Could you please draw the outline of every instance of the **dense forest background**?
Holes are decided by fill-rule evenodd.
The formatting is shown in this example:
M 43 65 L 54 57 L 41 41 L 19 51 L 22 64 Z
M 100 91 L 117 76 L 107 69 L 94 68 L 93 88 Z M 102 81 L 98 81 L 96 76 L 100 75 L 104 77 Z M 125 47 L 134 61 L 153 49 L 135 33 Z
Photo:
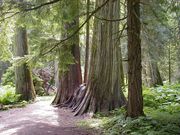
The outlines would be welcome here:
M 22 103 L 36 100 L 36 96 L 55 95 L 52 105 L 59 108 L 66 107 L 72 109 L 75 115 L 82 115 L 88 113 L 92 113 L 100 119 L 102 119 L 103 127 L 108 134 L 163 134 L 179 134 L 180 128 L 178 121 L 180 117 L 180 21 L 180 2 L 176 0 L 91 0 L 0 0 L 0 84 L 0 110 L 5 105 Z

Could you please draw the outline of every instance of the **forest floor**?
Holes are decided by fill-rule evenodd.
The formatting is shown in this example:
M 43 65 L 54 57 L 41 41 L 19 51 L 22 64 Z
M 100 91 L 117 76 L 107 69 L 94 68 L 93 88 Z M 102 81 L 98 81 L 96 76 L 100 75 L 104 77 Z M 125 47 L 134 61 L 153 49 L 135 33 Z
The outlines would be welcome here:
M 74 117 L 71 111 L 66 109 L 62 109 L 56 108 L 50 105 L 51 101 L 49 97 L 42 98 L 41 96 L 40 100 L 39 98 L 35 103 L 27 105 L 26 107 L 22 108 L 18 108 L 12 109 L 5 111 L 1 111 L 0 114 L 0 135 L 96 135 L 95 131 L 96 130 L 79 127 L 77 123 L 83 120 L 90 119 L 86 116 L 78 116 Z

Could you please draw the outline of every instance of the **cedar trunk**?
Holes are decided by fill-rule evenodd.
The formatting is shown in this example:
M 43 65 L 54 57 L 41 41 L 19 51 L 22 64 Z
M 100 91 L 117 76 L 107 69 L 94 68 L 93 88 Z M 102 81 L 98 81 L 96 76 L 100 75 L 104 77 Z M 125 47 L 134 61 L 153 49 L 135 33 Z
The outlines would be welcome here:
M 76 88 L 82 83 L 81 66 L 80 61 L 80 57 L 79 38 L 79 33 L 77 33 L 69 40 L 66 46 L 64 46 L 64 48 L 67 52 L 67 48 L 71 53 L 71 54 L 74 58 L 74 64 L 70 64 L 68 68 L 70 69 L 66 72 L 60 73 L 59 74 L 60 79 L 57 93 L 55 98 L 52 104 L 59 106 L 59 105 L 61 106 L 66 103 L 70 102 L 72 98 Z M 70 10 L 69 11 L 72 16 L 70 17 L 74 20 L 69 20 L 62 23 L 62 24 L 64 27 L 62 35 L 63 35 L 65 39 L 67 35 L 73 31 L 77 30 L 79 26 L 79 19 L 77 16 L 79 12 L 79 0 L 76 0 L 72 1 L 66 1 L 63 6 Z M 60 58 L 60 65 L 62 60 Z M 63 17 L 67 18 L 66 16 Z
M 80 65 L 80 55 L 79 46 L 76 41 L 75 43 L 72 47 L 72 53 L 74 57 L 76 63 L 69 66 L 69 70 L 61 75 L 59 84 L 57 93 L 55 98 L 52 104 L 57 105 L 63 105 L 65 103 L 70 102 L 74 93 L 76 88 L 82 83 L 82 79 Z
M 35 92 L 32 77 L 32 73 L 29 66 L 26 63 L 15 67 L 15 76 L 16 92 L 17 94 L 21 94 L 21 99 L 24 100 L 28 101 L 29 100 L 34 100 L 35 98 Z M 29 54 L 28 51 L 27 34 L 26 29 L 22 27 L 18 27 L 16 32 L 16 38 L 15 51 L 15 56 L 18 57 L 24 57 L 24 56 Z
M 157 60 L 153 59 L 153 57 L 150 51 L 149 45 L 145 44 L 144 47 L 146 47 L 142 49 L 144 49 L 143 52 L 144 52 L 143 55 L 144 55 L 143 58 L 143 77 L 145 85 L 149 87 L 154 87 L 159 85 L 163 85 L 163 83 L 160 73 L 158 66 L 158 64 Z
M 89 39 L 90 35 L 89 31 L 90 33 L 89 28 L 90 24 L 89 20 L 86 25 L 86 47 L 85 62 L 84 77 L 84 83 L 86 83 L 88 78 L 88 74 L 89 60 Z M 89 12 L 90 4 L 90 0 L 87 0 L 87 19 L 89 16 Z
M 155 87 L 161 85 L 163 85 L 163 83 L 159 70 L 157 62 L 153 61 L 154 60 L 150 60 L 146 62 L 146 66 L 144 70 L 145 70 L 144 73 L 145 71 L 145 76 L 143 77 L 147 78 L 145 80 L 145 84 L 149 87 Z
M 122 63 L 120 56 L 120 50 L 119 33 L 119 22 L 100 20 L 95 18 L 94 23 L 94 30 L 92 48 L 91 58 L 88 81 L 87 86 L 80 86 L 80 92 L 75 93 L 75 97 L 72 104 L 70 106 L 75 110 L 75 115 L 82 114 L 88 112 L 93 112 L 91 113 L 99 112 L 103 112 L 105 113 L 109 111 L 122 106 L 126 104 L 126 100 L 122 91 L 121 86 L 121 74 L 120 66 Z M 118 0 L 110 0 L 97 14 L 96 12 L 96 16 L 108 19 L 116 19 L 120 17 L 119 11 L 120 5 Z M 103 4 L 107 0 L 96 0 L 96 8 Z
M 127 21 L 128 29 L 128 106 L 127 115 L 130 117 L 137 117 L 143 115 L 143 106 L 142 87 L 142 77 L 141 72 L 142 68 L 141 61 L 141 49 L 140 30 L 140 0 L 129 0 L 127 1 L 128 17 Z

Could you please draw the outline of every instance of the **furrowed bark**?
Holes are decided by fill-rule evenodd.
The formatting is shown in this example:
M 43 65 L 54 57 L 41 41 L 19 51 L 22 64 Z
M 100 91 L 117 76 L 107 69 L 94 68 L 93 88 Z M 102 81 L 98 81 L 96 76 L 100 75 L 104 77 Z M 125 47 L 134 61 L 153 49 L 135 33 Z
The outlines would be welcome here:
M 17 94 L 21 94 L 21 97 L 19 97 L 23 100 L 29 101 L 30 100 L 34 100 L 35 98 L 35 92 L 33 83 L 32 79 L 32 75 L 30 67 L 25 63 L 25 64 L 20 65 L 15 67 L 15 76 L 16 92 Z M 18 27 L 16 31 L 16 35 L 15 52 L 15 56 L 18 57 L 24 57 L 24 56 L 29 54 L 28 50 L 27 35 L 26 29 L 22 27 Z
M 91 113 L 102 112 L 106 113 L 109 111 L 122 106 L 126 104 L 126 100 L 122 91 L 121 86 L 121 74 L 120 65 L 122 64 L 120 58 L 120 44 L 118 39 L 119 37 L 118 33 L 119 31 L 119 22 L 115 22 L 102 20 L 99 20 L 95 18 L 94 23 L 94 33 L 93 37 L 92 50 L 89 74 L 87 85 L 82 89 L 78 91 L 84 96 L 79 96 L 79 98 L 73 97 L 79 100 L 79 102 L 74 103 L 74 108 L 75 115 L 80 115 L 87 112 L 93 112 Z M 119 11 L 119 7 L 120 5 L 118 0 L 111 0 L 95 15 L 105 18 L 109 19 L 113 19 L 120 18 Z M 102 5 L 106 0 L 96 0 L 96 6 Z
M 64 46 L 64 49 L 67 49 L 72 52 L 71 53 L 74 58 L 74 64 L 69 65 L 69 69 L 68 71 L 64 73 L 60 73 L 60 81 L 57 93 L 55 98 L 52 104 L 58 106 L 63 106 L 63 104 L 66 104 L 72 100 L 75 90 L 77 89 L 82 82 L 81 69 L 80 62 L 80 58 L 79 39 L 79 33 L 76 33 L 68 42 L 68 47 Z M 64 37 L 73 30 L 76 30 L 79 26 L 79 19 L 77 16 L 79 12 L 79 0 L 76 0 L 72 2 L 70 1 L 65 2 L 64 7 L 65 7 L 71 11 L 72 13 L 71 19 L 72 18 L 75 20 L 70 20 L 67 22 L 63 22 L 64 29 L 62 34 Z M 60 62 L 62 61 L 60 58 Z
M 88 21 L 86 25 L 86 47 L 85 62 L 85 66 L 84 70 L 85 68 L 84 73 L 84 83 L 86 83 L 88 78 L 88 74 L 89 60 L 89 41 L 90 35 L 89 31 L 90 33 L 89 28 L 90 27 L 89 24 L 91 22 Z M 89 12 L 90 4 L 90 0 L 87 0 L 87 19 L 89 16 Z
M 127 21 L 128 29 L 128 105 L 127 116 L 132 117 L 137 117 L 143 115 L 143 106 L 142 87 L 142 79 L 141 72 L 142 68 L 141 61 L 141 49 L 140 30 L 140 18 L 139 20 L 140 14 L 140 0 L 129 0 L 127 1 L 128 17 Z

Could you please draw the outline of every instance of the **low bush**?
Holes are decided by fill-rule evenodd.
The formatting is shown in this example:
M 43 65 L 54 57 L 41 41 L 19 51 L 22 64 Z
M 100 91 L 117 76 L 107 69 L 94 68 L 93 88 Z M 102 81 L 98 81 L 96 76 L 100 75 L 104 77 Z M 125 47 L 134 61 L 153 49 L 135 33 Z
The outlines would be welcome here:
M 2 78 L 2 85 L 4 86 L 9 85 L 7 86 L 15 87 L 15 81 L 14 83 L 15 77 L 14 67 L 10 66 L 12 67 L 9 67 L 3 75 Z
M 15 76 L 14 67 L 12 66 L 10 67 L 9 67 L 3 75 L 2 80 L 2 85 L 4 86 L 9 85 L 7 86 L 15 87 L 15 83 L 14 79 L 15 81 Z M 37 76 L 33 74 L 33 81 L 35 89 L 37 95 L 42 96 L 48 95 L 47 94 L 45 91 L 43 87 L 43 80 L 41 79 Z
M 14 104 L 18 102 L 19 100 L 20 95 L 19 94 L 15 94 L 15 88 L 8 85 L 4 86 L 2 86 L 4 87 L 0 89 L 0 104 L 6 105 L 10 104 Z
M 147 107 L 153 108 L 155 109 L 159 109 L 161 111 L 172 113 L 180 112 L 180 84 L 175 84 L 173 85 L 167 85 L 154 88 L 144 88 L 143 92 L 144 102 L 144 106 Z
M 111 135 L 179 135 L 180 133 L 180 124 L 179 120 L 180 118 L 180 114 L 176 113 L 177 114 L 171 115 L 170 113 L 162 112 L 158 110 L 156 111 L 151 110 L 151 113 L 147 113 L 147 116 L 141 117 L 140 117 L 137 119 L 133 119 L 128 117 L 126 118 L 124 114 L 119 115 L 115 115 L 111 117 L 109 117 L 103 122 L 102 123 L 104 130 L 105 128 L 104 134 Z
M 33 75 L 33 82 L 35 90 L 37 95 L 42 96 L 48 95 L 46 94 L 48 93 L 46 93 L 44 88 L 43 87 L 43 80 L 37 76 L 35 75 Z
M 144 111 L 146 115 L 147 116 L 140 117 L 136 119 L 131 119 L 133 118 L 126 117 L 126 111 L 123 109 L 118 109 L 110 112 L 109 115 L 103 115 L 99 113 L 95 115 L 95 119 L 87 123 L 86 126 L 88 125 L 91 127 L 97 128 L 97 127 L 103 130 L 105 135 L 180 135 L 180 84 L 175 84 L 177 85 L 167 85 L 154 88 L 143 88 L 144 104 Z

